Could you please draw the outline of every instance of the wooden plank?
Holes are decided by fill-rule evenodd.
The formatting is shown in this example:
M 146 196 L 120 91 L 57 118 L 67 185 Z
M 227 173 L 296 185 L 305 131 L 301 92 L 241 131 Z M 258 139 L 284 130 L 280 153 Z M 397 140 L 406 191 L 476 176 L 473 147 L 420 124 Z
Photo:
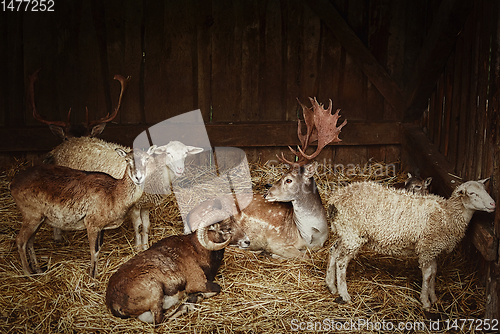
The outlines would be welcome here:
M 464 39 L 462 35 L 458 40 L 456 46 L 456 50 L 453 55 L 454 59 L 454 68 L 452 88 L 452 95 L 450 103 L 451 105 L 450 128 L 449 137 L 449 147 L 447 160 L 456 168 L 459 152 L 458 143 L 458 139 L 460 135 L 459 130 L 459 118 L 461 106 L 460 103 L 460 93 L 462 77 L 463 43 Z
M 300 144 L 297 138 L 297 122 L 282 122 L 238 123 L 234 124 L 220 123 L 210 123 L 205 125 L 209 137 L 213 146 L 252 147 L 266 147 L 296 145 Z M 360 122 L 350 121 L 340 135 L 342 142 L 334 145 L 349 146 L 356 145 L 396 145 L 400 143 L 400 124 L 393 122 Z M 49 150 L 60 143 L 59 139 L 54 136 L 46 126 L 25 128 L 0 128 L 0 138 L 10 139 L 0 141 L 0 152 L 29 151 L 40 151 Z M 101 137 L 106 140 L 130 146 L 136 136 L 146 129 L 147 125 L 120 125 L 110 124 Z
M 241 120 L 242 109 L 241 104 L 241 75 L 240 77 L 242 62 L 242 33 L 238 28 L 237 19 L 241 14 L 238 2 L 224 2 L 214 1 L 212 4 L 212 11 L 214 19 L 214 25 L 212 28 L 212 73 L 211 77 L 212 85 L 212 97 L 213 121 L 220 122 L 232 122 Z
M 470 139 L 468 137 L 468 133 L 470 126 L 470 122 L 469 101 L 471 98 L 468 93 L 468 89 L 471 83 L 471 73 L 470 69 L 472 65 L 471 52 L 472 46 L 474 39 L 473 27 L 475 23 L 473 15 L 471 15 L 465 23 L 463 35 L 464 40 L 462 52 L 463 54 L 461 87 L 458 87 L 460 94 L 460 98 L 459 103 L 460 107 L 459 112 L 459 132 L 460 134 L 457 145 L 459 149 L 455 169 L 459 175 L 465 175 L 466 155 L 465 147 Z
M 307 97 L 317 96 L 319 89 L 319 82 L 318 77 L 319 71 L 319 66 L 318 57 L 320 52 L 321 22 L 314 11 L 307 6 L 303 6 L 300 36 L 299 56 L 300 82 L 300 94 L 298 97 L 303 101 L 307 99 Z
M 370 3 L 368 22 L 364 24 L 369 27 L 368 32 L 367 45 L 370 51 L 378 61 L 382 65 L 388 70 L 388 74 L 394 79 L 393 72 L 397 71 L 398 66 L 397 63 L 402 60 L 396 49 L 398 45 L 403 45 L 404 37 L 400 35 L 404 34 L 404 29 L 398 29 L 402 27 L 394 26 L 397 20 L 403 20 L 404 15 L 391 15 L 391 10 L 404 6 L 403 2 L 381 3 Z M 367 119 L 373 121 L 390 119 L 395 120 L 401 119 L 401 110 L 399 114 L 387 103 L 376 87 L 365 77 L 364 79 L 365 83 L 364 88 L 366 92 L 366 103 L 365 110 Z M 395 48 L 393 56 L 389 51 L 389 44 Z M 389 30 L 393 30 L 391 34 Z
M 258 118 L 252 118 L 251 121 L 274 121 L 285 120 L 286 115 L 282 99 L 284 87 L 283 76 L 284 69 L 282 61 L 282 43 L 285 38 L 282 33 L 283 19 L 281 15 L 280 0 L 268 0 L 264 2 L 256 2 L 260 4 L 259 13 L 260 30 L 259 45 L 259 73 L 258 108 L 247 109 L 243 107 L 243 110 L 256 110 L 260 111 Z M 241 14 L 245 16 L 246 12 Z M 242 95 L 246 93 L 242 91 Z
M 476 212 L 474 215 L 474 223 L 470 227 L 470 232 L 468 232 L 470 235 L 473 243 L 480 252 L 486 261 L 496 261 L 498 256 L 498 240 L 495 236 L 493 228 L 492 219 L 492 215 L 484 212 Z
M 237 8 L 238 16 L 236 24 L 237 30 L 241 30 L 241 79 L 241 89 L 240 100 L 242 112 L 238 116 L 239 120 L 244 121 L 251 121 L 260 120 L 263 115 L 259 112 L 259 108 L 264 81 L 261 75 L 265 71 L 261 66 L 262 59 L 265 59 L 265 50 L 260 50 L 266 46 L 265 39 L 265 22 L 266 10 L 262 7 L 264 3 L 253 0 L 251 1 L 240 1 Z M 280 101 L 279 95 L 274 97 L 276 101 Z
M 453 89 L 454 59 L 453 55 L 449 60 L 443 77 L 444 85 L 443 107 L 442 128 L 441 136 L 440 141 L 440 151 L 447 159 L 449 161 L 449 149 L 450 135 L 451 121 L 452 95 Z
M 194 0 L 184 1 L 171 1 L 167 3 L 152 1 L 146 1 L 144 14 L 147 18 L 144 23 L 144 50 L 145 54 L 144 83 L 144 93 L 147 123 L 155 123 L 191 110 L 193 109 L 196 88 L 194 64 L 196 64 L 196 47 L 197 43 L 196 26 L 194 19 Z
M 24 62 L 23 48 L 26 47 L 21 43 L 23 36 L 23 18 L 24 14 L 20 12 L 9 12 L 7 13 L 1 13 L 2 15 L 0 26 L 3 32 L 0 38 L 1 43 L 3 49 L 0 53 L 0 60 L 4 66 L 0 66 L 0 108 L 3 108 L 0 112 L 0 124 L 10 126 L 20 126 L 25 125 L 26 118 L 24 112 L 23 103 L 25 99 L 25 91 L 24 86 L 25 74 L 23 70 Z
M 143 18 L 143 2 L 134 0 L 112 0 L 103 3 L 103 13 L 105 20 L 106 44 L 106 60 L 108 64 L 108 72 L 102 79 L 106 93 L 110 95 L 110 108 L 106 112 L 112 112 L 116 107 L 120 91 L 120 85 L 118 81 L 112 80 L 115 74 L 131 77 L 120 111 L 114 121 L 118 123 L 135 124 L 145 121 L 141 112 L 140 91 L 140 75 L 142 59 L 141 38 L 141 25 Z
M 377 88 L 384 97 L 393 107 L 396 111 L 404 110 L 406 105 L 400 88 L 373 56 L 332 5 L 326 0 L 307 0 L 307 3 L 323 21 L 335 34 L 340 42 L 346 49 L 351 57 L 356 61 L 368 78 Z
M 491 59 L 490 86 L 490 95 L 491 93 L 490 107 L 491 115 L 490 128 L 494 130 L 491 135 L 491 140 L 493 148 L 492 171 L 492 186 L 494 198 L 496 199 L 497 209 L 495 213 L 494 229 L 496 238 L 500 240 L 500 211 L 498 208 L 500 205 L 500 130 L 500 92 L 500 3 L 497 1 L 493 1 L 493 6 L 491 19 L 493 23 L 492 32 Z M 498 264 L 500 257 L 500 247 L 496 261 L 489 264 L 488 280 L 486 290 L 487 299 L 485 317 L 492 319 L 500 319 L 500 267 Z
M 412 70 L 415 75 L 410 76 L 411 80 L 408 84 L 405 94 L 408 99 L 407 107 L 403 121 L 412 121 L 421 117 L 422 113 L 426 106 L 426 102 L 428 97 L 434 88 L 435 84 L 445 65 L 468 16 L 475 2 L 467 0 L 442 0 L 440 6 L 423 46 L 418 59 Z
M 212 93 L 211 88 L 211 65 L 212 27 L 214 24 L 214 20 L 212 14 L 212 6 L 211 1 L 200 1 L 197 5 L 196 16 L 197 18 L 195 22 L 197 27 L 197 44 L 196 48 L 197 54 L 196 76 L 195 80 L 197 84 L 196 90 L 197 94 L 194 98 L 194 109 L 200 109 L 205 122 L 211 122 L 211 97 Z
M 286 39 L 285 44 L 286 51 L 284 55 L 285 59 L 284 68 L 284 79 L 286 82 L 284 96 L 284 102 L 286 115 L 284 120 L 296 120 L 300 108 L 296 101 L 297 97 L 303 100 L 301 89 L 301 51 L 302 45 L 301 28 L 302 16 L 304 11 L 303 8 L 307 7 L 301 0 L 291 0 L 289 1 L 283 1 L 282 7 L 284 12 L 283 17 L 286 17 L 284 30 Z
M 333 103 L 333 108 L 346 108 L 341 102 L 341 94 L 338 87 L 339 79 L 341 70 L 340 61 L 342 47 L 331 30 L 323 24 L 321 25 L 320 58 L 318 78 L 319 83 L 318 88 L 318 93 L 317 97 L 318 101 L 324 104 L 329 104 L 328 100 L 331 99 Z M 377 92 L 378 96 L 383 99 L 378 91 Z

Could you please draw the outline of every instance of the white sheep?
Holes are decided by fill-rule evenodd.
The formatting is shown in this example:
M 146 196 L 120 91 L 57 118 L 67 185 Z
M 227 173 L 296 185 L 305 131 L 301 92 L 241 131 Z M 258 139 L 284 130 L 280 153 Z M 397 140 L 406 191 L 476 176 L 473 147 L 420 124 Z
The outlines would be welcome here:
M 437 268 L 436 257 L 444 252 L 451 252 L 460 240 L 464 237 L 468 224 L 476 210 L 491 212 L 495 211 L 495 203 L 486 191 L 485 183 L 488 179 L 479 181 L 469 181 L 457 187 L 448 200 L 435 195 L 427 195 L 411 194 L 403 190 L 397 190 L 372 182 L 354 183 L 338 190 L 329 197 L 328 204 L 333 207 L 334 217 L 331 225 L 332 231 L 337 233 L 338 238 L 330 250 L 330 258 L 326 276 L 326 283 L 332 293 L 339 293 L 338 302 L 350 302 L 351 298 L 347 290 L 346 277 L 346 270 L 349 263 L 362 249 L 369 249 L 381 254 L 396 256 L 417 256 L 423 277 L 422 289 L 420 299 L 425 310 L 438 300 L 435 294 L 435 279 Z

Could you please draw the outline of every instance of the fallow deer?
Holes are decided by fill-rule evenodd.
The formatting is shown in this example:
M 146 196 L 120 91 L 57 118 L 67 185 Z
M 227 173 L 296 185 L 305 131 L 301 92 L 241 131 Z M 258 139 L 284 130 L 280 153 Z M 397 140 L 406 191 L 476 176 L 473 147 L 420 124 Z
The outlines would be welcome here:
M 292 167 L 282 178 L 271 187 L 267 195 L 254 194 L 250 204 L 241 210 L 234 203 L 232 196 L 226 197 L 221 197 L 218 203 L 220 207 L 213 209 L 227 212 L 232 216 L 226 219 L 233 220 L 241 226 L 250 241 L 250 250 L 264 251 L 276 257 L 287 258 L 307 258 L 306 250 L 322 247 L 328 236 L 328 226 L 325 211 L 313 177 L 317 167 L 317 162 L 310 163 L 321 151 L 329 143 L 342 141 L 338 137 L 342 128 L 348 121 L 344 121 L 338 128 L 336 123 L 340 117 L 338 108 L 335 114 L 331 115 L 332 105 L 331 99 L 329 108 L 325 109 L 318 103 L 316 99 L 310 98 L 313 107 L 308 108 L 297 99 L 303 110 L 307 132 L 303 135 L 301 121 L 298 122 L 298 136 L 302 146 L 297 151 L 289 147 L 298 158 L 295 162 L 288 161 L 283 154 L 277 159 L 292 166 Z M 316 151 L 309 155 L 305 153 L 309 145 L 316 141 L 318 142 Z M 207 211 L 207 203 L 202 203 L 199 207 L 195 207 L 190 215 L 196 215 L 196 210 L 202 210 Z

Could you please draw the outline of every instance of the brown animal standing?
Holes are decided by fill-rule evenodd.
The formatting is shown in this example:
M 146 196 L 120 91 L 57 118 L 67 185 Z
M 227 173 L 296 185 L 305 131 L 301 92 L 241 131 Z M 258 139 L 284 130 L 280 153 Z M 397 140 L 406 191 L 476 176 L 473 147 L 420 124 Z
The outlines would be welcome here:
M 127 165 L 124 175 L 121 179 L 115 179 L 107 174 L 99 172 L 87 172 L 60 166 L 50 165 L 42 165 L 29 168 L 17 174 L 10 185 L 11 193 L 23 217 L 23 223 L 16 239 L 23 270 L 28 275 L 42 272 L 36 259 L 33 245 L 36 232 L 44 221 L 54 227 L 66 230 L 87 230 L 90 247 L 91 258 L 90 275 L 94 277 L 97 275 L 97 264 L 99 252 L 103 236 L 103 230 L 115 228 L 122 224 L 128 211 L 141 196 L 143 192 L 142 185 L 146 176 L 146 166 L 150 156 L 151 148 L 147 153 L 140 151 L 127 153 L 117 148 L 116 153 L 125 158 Z M 31 262 L 31 267 L 26 256 L 27 251 Z

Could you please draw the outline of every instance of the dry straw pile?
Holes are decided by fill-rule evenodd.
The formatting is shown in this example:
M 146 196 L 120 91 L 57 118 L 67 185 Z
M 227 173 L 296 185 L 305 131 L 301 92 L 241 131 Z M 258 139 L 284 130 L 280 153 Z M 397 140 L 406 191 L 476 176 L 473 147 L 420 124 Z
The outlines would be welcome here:
M 347 305 L 338 305 L 324 283 L 329 247 L 335 236 L 331 236 L 323 249 L 312 253 L 312 259 L 307 261 L 277 260 L 260 254 L 228 248 L 217 279 L 222 288 L 222 293 L 197 305 L 195 311 L 174 321 L 162 324 L 156 328 L 134 319 L 123 320 L 113 317 L 106 308 L 104 301 L 105 291 L 109 276 L 134 255 L 132 226 L 128 222 L 116 230 L 107 231 L 100 257 L 98 279 L 88 277 L 89 253 L 86 232 L 66 232 L 63 244 L 52 241 L 52 229 L 43 224 L 34 242 L 37 255 L 45 270 L 43 274 L 30 277 L 23 276 L 15 240 L 22 219 L 9 193 L 8 184 L 15 173 L 26 166 L 21 163 L 0 174 L 0 332 L 5 333 L 280 333 L 309 330 L 323 332 L 339 331 L 352 333 L 385 332 L 440 332 L 429 329 L 429 323 L 419 301 L 421 274 L 415 259 L 406 260 L 362 254 L 349 265 L 347 282 L 354 303 Z M 484 314 L 485 293 L 479 282 L 473 265 L 464 258 L 458 249 L 451 254 L 440 256 L 439 261 L 436 288 L 439 300 L 434 311 L 442 321 L 466 318 L 482 318 Z M 374 179 L 390 184 L 405 180 L 403 175 L 388 175 L 379 171 L 387 166 L 380 163 L 373 168 L 353 168 L 349 170 L 333 170 L 321 165 L 316 177 L 321 196 L 341 185 L 355 180 Z M 152 213 L 152 242 L 173 234 L 182 233 L 182 221 L 175 198 L 172 194 L 168 201 Z M 252 182 L 255 191 L 263 192 L 263 185 L 277 180 L 284 170 L 283 166 L 274 167 L 254 164 L 251 168 Z M 190 168 L 191 176 L 201 172 Z M 402 331 L 396 329 L 400 324 L 407 328 Z

